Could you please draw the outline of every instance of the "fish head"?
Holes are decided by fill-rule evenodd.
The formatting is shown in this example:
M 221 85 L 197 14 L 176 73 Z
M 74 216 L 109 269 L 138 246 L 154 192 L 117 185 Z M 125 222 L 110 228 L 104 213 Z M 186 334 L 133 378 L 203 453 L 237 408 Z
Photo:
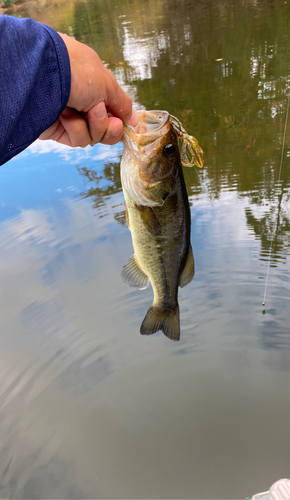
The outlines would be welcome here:
M 121 164 L 121 177 L 123 186 L 133 200 L 139 205 L 152 206 L 162 205 L 174 187 L 174 183 L 180 163 L 180 155 L 178 145 L 178 139 L 176 133 L 171 126 L 169 113 L 165 111 L 139 111 L 139 122 L 136 127 L 124 125 L 124 132 L 123 141 L 125 145 L 125 149 Z

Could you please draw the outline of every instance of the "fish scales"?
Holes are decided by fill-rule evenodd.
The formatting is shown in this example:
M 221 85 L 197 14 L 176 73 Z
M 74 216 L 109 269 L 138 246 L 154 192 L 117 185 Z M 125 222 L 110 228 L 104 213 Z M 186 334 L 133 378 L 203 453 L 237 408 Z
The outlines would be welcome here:
M 182 185 L 181 180 L 177 178 L 176 183 L 175 191 L 169 195 L 166 201 L 162 207 L 153 207 L 152 211 L 161 227 L 161 234 L 155 235 L 144 225 L 144 219 L 141 214 L 134 201 L 125 193 L 125 197 L 128 213 L 129 224 L 131 228 L 133 245 L 138 263 L 143 271 L 148 277 L 152 285 L 154 293 L 154 304 L 161 309 L 176 307 L 177 303 L 177 284 L 184 260 L 188 252 L 190 233 L 190 216 L 188 203 L 184 203 L 182 192 Z

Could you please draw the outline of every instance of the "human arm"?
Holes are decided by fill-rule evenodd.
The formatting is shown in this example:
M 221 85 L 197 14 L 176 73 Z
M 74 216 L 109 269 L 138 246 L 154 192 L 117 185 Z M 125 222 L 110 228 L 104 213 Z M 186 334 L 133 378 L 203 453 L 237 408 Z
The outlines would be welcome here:
M 113 76 L 103 65 L 94 51 L 65 35 L 60 35 L 51 28 L 30 19 L 20 19 L 0 15 L 0 107 L 1 114 L 0 127 L 0 164 L 4 163 L 27 147 L 41 135 L 42 138 L 50 138 L 66 144 L 83 146 L 93 144 L 99 140 L 108 144 L 117 143 L 122 134 L 122 120 L 129 120 L 132 110 L 130 98 L 121 90 Z M 97 119 L 94 112 L 101 109 L 104 101 L 107 110 L 103 119 Z M 86 74 L 90 67 L 95 69 L 91 84 Z M 114 137 L 110 133 L 119 127 L 118 135 Z M 103 77 L 97 79 L 97 65 Z M 107 111 L 118 116 L 108 118 Z M 133 113 L 133 123 L 136 118 Z
M 0 129 L 0 164 L 4 163 L 27 147 L 45 130 L 56 121 L 59 115 L 64 109 L 69 99 L 71 83 L 70 64 L 66 47 L 61 38 L 54 30 L 30 19 L 20 19 L 0 15 L 0 108 L 1 112 Z

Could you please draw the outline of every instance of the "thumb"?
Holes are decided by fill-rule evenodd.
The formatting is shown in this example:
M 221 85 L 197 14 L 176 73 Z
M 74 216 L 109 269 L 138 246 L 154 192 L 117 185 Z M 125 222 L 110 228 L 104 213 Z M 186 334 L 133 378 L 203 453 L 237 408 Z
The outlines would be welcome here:
M 120 118 L 125 124 L 131 125 L 135 127 L 138 123 L 139 119 L 138 115 L 132 107 L 132 102 L 130 97 L 123 90 L 118 84 L 113 75 L 112 75 L 115 81 L 114 89 L 110 89 L 110 92 L 107 96 L 107 101 L 105 102 L 108 113 L 109 112 L 114 116 Z

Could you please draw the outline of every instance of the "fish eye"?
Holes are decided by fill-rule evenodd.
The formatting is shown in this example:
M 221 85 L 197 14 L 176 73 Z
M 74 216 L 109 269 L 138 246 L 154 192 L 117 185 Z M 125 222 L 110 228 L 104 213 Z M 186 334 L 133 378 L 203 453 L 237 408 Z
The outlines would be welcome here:
M 169 158 L 173 156 L 175 152 L 175 146 L 172 144 L 170 143 L 166 145 L 165 146 L 163 150 L 163 154 L 164 152 L 165 156 L 169 157 Z

